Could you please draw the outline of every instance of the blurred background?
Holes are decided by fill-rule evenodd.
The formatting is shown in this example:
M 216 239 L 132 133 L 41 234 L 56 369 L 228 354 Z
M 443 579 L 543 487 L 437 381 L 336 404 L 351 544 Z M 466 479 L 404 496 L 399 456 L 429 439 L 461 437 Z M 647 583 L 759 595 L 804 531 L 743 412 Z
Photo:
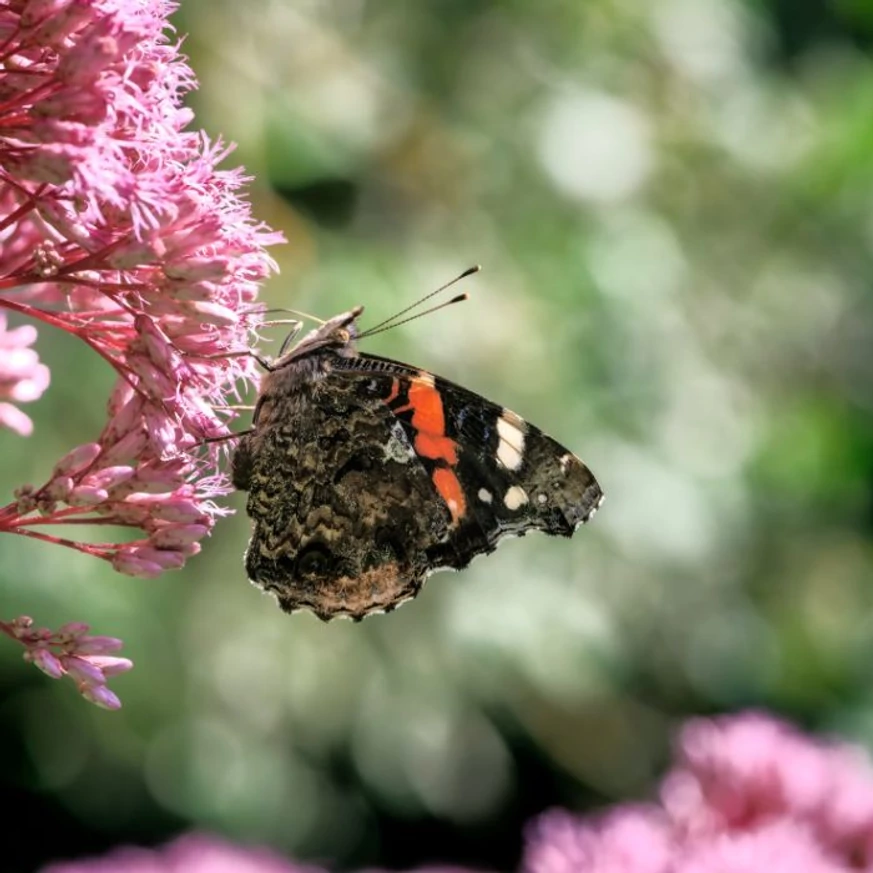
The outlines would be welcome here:
M 835 731 L 873 748 L 873 6 L 863 0 L 564 0 L 459 0 L 414 4 L 393 0 L 183 0 L 175 21 L 202 86 L 192 99 L 198 126 L 240 144 L 232 159 L 256 177 L 251 192 L 257 216 L 285 232 L 280 277 L 265 289 L 266 301 L 327 316 L 363 302 L 372 325 L 477 262 L 485 269 L 465 284 L 470 302 L 374 338 L 365 348 L 431 369 L 518 411 L 578 453 L 600 479 L 608 498 L 594 522 L 567 542 L 536 536 L 510 542 L 463 573 L 434 575 L 419 598 L 390 616 L 325 625 L 309 615 L 286 616 L 246 581 L 241 559 L 249 534 L 242 499 L 187 568 L 150 582 L 118 576 L 91 558 L 9 537 L 0 552 L 6 618 L 25 612 L 46 626 L 84 619 L 99 633 L 123 637 L 136 669 L 112 682 L 125 708 L 106 714 L 22 662 L 17 646 L 0 640 L 2 792 L 45 835 L 40 843 L 6 840 L 3 869 L 30 871 L 46 860 L 102 851 L 120 842 L 155 844 L 193 827 L 335 867 L 399 868 L 437 861 L 508 870 L 518 862 L 524 821 L 553 804 L 584 810 L 651 795 L 677 724 L 688 715 L 763 706 L 817 730 Z M 45 478 L 57 457 L 99 432 L 113 373 L 76 342 L 42 327 L 38 348 L 54 379 L 49 393 L 26 410 L 37 423 L 32 439 L 3 434 L 0 470 L 5 489 Z

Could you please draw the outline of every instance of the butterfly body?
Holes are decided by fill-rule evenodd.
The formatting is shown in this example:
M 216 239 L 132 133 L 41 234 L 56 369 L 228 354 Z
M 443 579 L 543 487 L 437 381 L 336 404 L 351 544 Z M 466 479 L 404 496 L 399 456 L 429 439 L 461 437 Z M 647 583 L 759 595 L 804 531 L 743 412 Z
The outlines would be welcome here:
M 462 569 L 477 555 L 491 552 L 504 536 L 522 536 L 530 529 L 568 537 L 597 510 L 603 495 L 593 475 L 575 455 L 512 412 L 446 380 L 400 362 L 358 352 L 355 343 L 360 306 L 325 323 L 272 363 L 262 382 L 251 431 L 240 438 L 232 462 L 234 486 L 248 492 L 247 510 L 254 526 L 245 561 L 249 579 L 275 595 L 283 610 L 309 609 L 324 620 L 343 615 L 358 619 L 374 611 L 388 611 L 417 594 L 429 574 L 439 569 Z

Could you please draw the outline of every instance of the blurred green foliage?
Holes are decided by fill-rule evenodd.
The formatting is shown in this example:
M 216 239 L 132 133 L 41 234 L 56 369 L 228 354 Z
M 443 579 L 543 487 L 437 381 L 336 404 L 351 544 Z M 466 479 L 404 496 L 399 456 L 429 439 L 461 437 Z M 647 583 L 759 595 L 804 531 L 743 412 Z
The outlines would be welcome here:
M 873 745 L 873 256 L 873 17 L 865 3 L 710 0 L 401 3 L 397 0 L 258 0 L 248 3 L 184 0 L 176 22 L 202 86 L 192 101 L 199 125 L 240 145 L 233 158 L 252 172 L 256 215 L 287 233 L 280 278 L 264 290 L 267 302 L 326 316 L 362 302 L 373 324 L 477 261 L 485 270 L 467 284 L 471 302 L 375 338 L 366 349 L 422 365 L 516 409 L 579 453 L 600 479 L 608 498 L 593 524 L 566 543 L 535 536 L 508 544 L 461 575 L 438 574 L 411 605 L 357 625 L 283 615 L 245 580 L 241 559 L 249 531 L 241 502 L 185 570 L 150 582 L 120 577 L 84 556 L 10 537 L 0 553 L 6 617 L 30 613 L 43 625 L 78 619 L 124 640 L 137 668 L 112 683 L 125 703 L 118 715 L 97 711 L 21 662 L 10 643 L 1 662 L 8 789 L 54 827 L 53 856 L 197 826 L 336 864 L 404 864 L 442 858 L 489 865 L 512 863 L 520 820 L 550 803 L 579 806 L 646 794 L 661 764 L 672 726 L 684 714 L 762 705 Z M 67 448 L 98 433 L 112 376 L 104 364 L 68 338 L 42 329 L 38 348 L 54 374 L 51 391 L 31 409 L 38 431 L 27 441 L 5 433 L 0 466 L 7 489 L 42 480 Z M 399 834 L 416 835 L 419 856 L 401 848 Z

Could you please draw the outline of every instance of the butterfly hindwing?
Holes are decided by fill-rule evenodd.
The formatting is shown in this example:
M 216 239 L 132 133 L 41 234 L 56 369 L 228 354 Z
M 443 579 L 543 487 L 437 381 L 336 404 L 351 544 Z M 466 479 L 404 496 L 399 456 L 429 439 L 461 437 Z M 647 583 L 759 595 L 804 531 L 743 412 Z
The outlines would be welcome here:
M 247 509 L 254 526 L 245 561 L 248 576 L 257 585 L 274 594 L 283 610 L 309 609 L 325 620 L 343 614 L 357 619 L 373 611 L 388 610 L 417 593 L 430 570 L 426 551 L 447 538 L 451 516 L 446 506 L 434 498 L 432 483 L 389 408 L 376 396 L 365 396 L 356 380 L 329 379 L 290 395 L 265 398 L 270 421 L 242 438 L 235 455 L 235 482 L 248 493 Z

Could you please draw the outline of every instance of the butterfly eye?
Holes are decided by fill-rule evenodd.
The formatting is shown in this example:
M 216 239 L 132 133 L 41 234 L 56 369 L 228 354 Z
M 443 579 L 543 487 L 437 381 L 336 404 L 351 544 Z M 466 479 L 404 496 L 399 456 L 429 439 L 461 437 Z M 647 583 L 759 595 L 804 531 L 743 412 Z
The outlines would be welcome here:
M 329 550 L 323 545 L 319 543 L 315 543 L 306 547 L 299 556 L 297 562 L 297 571 L 299 575 L 314 576 L 324 574 L 329 568 L 332 560 L 332 556 Z

